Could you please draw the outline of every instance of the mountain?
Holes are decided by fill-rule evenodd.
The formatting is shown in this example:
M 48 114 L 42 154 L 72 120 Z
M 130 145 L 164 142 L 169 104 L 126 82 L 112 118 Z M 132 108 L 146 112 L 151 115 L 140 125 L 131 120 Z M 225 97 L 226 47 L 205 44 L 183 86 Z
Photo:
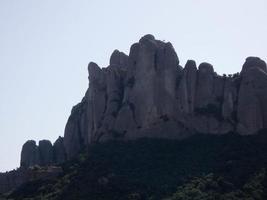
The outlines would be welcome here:
M 245 62 L 240 73 L 220 76 L 214 70 L 212 65 L 208 63 L 201 63 L 197 68 L 194 60 L 189 60 L 183 69 L 179 64 L 179 59 L 172 45 L 156 39 L 151 35 L 144 35 L 139 42 L 132 45 L 128 56 L 116 49 L 111 56 L 109 67 L 101 68 L 96 64 L 91 62 L 88 66 L 89 76 L 89 87 L 80 103 L 73 107 L 65 128 L 64 139 L 64 149 L 67 159 L 73 158 L 79 152 L 93 143 L 111 140 L 129 140 L 146 137 L 155 138 L 182 139 L 197 133 L 216 134 L 225 134 L 233 131 L 243 135 L 255 134 L 262 129 L 267 128 L 267 69 L 264 61 L 256 57 L 248 57 Z M 24 156 L 24 151 L 22 151 L 22 159 Z
M 75 159 L 85 152 L 90 152 L 92 146 L 115 142 L 122 143 L 137 143 L 144 138 L 154 141 L 173 141 L 179 145 L 200 135 L 209 138 L 228 138 L 229 134 L 234 134 L 238 138 L 258 138 L 258 132 L 265 132 L 267 125 L 267 70 L 266 63 L 258 57 L 248 57 L 242 67 L 241 72 L 231 75 L 218 75 L 214 70 L 212 65 L 208 63 L 202 63 L 197 67 L 196 62 L 189 59 L 184 67 L 179 65 L 179 59 L 171 43 L 158 40 L 151 35 L 146 35 L 137 42 L 131 46 L 129 56 L 117 50 L 112 53 L 109 66 L 101 69 L 97 64 L 92 62 L 88 64 L 89 80 L 89 86 L 82 101 L 73 107 L 65 128 L 64 137 L 60 137 L 53 145 L 50 141 L 42 140 L 37 146 L 35 141 L 29 140 L 23 146 L 21 154 L 21 169 L 27 170 L 31 169 L 36 165 L 46 168 L 53 165 L 61 166 L 65 163 L 73 163 Z M 17 184 L 11 182 L 7 188 L 13 188 L 28 182 L 29 178 L 25 178 Z M 1 182 L 6 183 L 6 179 L 1 178 L 7 174 L 0 175 L 0 191 L 7 192 L 1 186 Z M 82 165 L 78 171 L 87 168 Z M 67 175 L 68 173 L 63 168 L 63 174 Z M 221 139 L 222 144 L 227 140 Z M 165 150 L 161 146 L 160 150 Z

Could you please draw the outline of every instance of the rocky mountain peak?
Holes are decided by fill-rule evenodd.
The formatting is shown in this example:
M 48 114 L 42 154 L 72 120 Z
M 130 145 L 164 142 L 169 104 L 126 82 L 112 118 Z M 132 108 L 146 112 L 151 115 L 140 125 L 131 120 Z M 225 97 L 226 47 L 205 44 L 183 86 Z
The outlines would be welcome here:
M 110 65 L 124 66 L 124 68 L 127 64 L 128 60 L 128 56 L 122 52 L 121 52 L 118 50 L 114 50 L 110 58 Z
M 209 63 L 204 62 L 200 64 L 199 67 L 199 71 L 202 73 L 213 73 L 214 71 L 213 66 Z
M 245 62 L 242 68 L 241 74 L 242 73 L 244 73 L 250 70 L 250 69 L 254 69 L 256 68 L 262 70 L 262 71 L 267 73 L 267 67 L 265 61 L 264 61 L 257 57 L 248 57 Z
M 148 35 L 144 35 L 139 41 L 141 43 L 144 41 L 148 40 L 155 41 L 155 37 L 151 34 L 146 34 Z
M 204 62 L 197 67 L 195 60 L 188 60 L 184 68 L 179 63 L 179 59 L 171 43 L 158 40 L 153 35 L 149 34 L 144 36 L 136 43 L 131 46 L 129 56 L 116 49 L 111 55 L 109 66 L 102 68 L 92 62 L 88 64 L 89 80 L 89 87 L 82 101 L 73 108 L 65 128 L 64 138 L 59 138 L 52 147 L 53 154 L 51 158 L 51 143 L 44 141 L 37 146 L 34 142 L 28 142 L 23 146 L 21 166 L 30 166 L 37 163 L 44 164 L 54 162 L 58 163 L 74 157 L 81 151 L 93 143 L 111 140 L 131 140 L 144 137 L 151 138 L 183 139 L 197 133 L 216 134 L 225 134 L 231 132 L 236 132 L 242 135 L 255 134 L 262 129 L 267 128 L 267 82 L 266 63 L 258 57 L 249 57 L 244 64 L 240 75 L 236 74 L 232 76 L 221 76 L 216 73 L 212 65 Z
M 184 69 L 188 71 L 196 71 L 197 70 L 196 63 L 194 60 L 188 60 L 186 64 L 185 65 Z

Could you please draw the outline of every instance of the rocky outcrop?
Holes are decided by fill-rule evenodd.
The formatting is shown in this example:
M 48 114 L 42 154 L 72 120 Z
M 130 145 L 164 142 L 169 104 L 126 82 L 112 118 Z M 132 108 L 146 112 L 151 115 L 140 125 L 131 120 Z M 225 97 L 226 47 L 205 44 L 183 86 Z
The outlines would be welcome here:
M 132 45 L 128 56 L 116 49 L 111 56 L 110 65 L 106 68 L 100 68 L 96 63 L 90 63 L 88 67 L 89 73 L 89 88 L 82 102 L 83 106 L 78 103 L 78 115 L 72 112 L 65 130 L 65 146 L 68 158 L 73 157 L 82 148 L 91 143 L 113 139 L 120 139 L 127 140 L 142 137 L 152 137 L 181 139 L 195 133 L 220 134 L 237 131 L 241 134 L 252 134 L 267 126 L 266 118 L 265 97 L 267 83 L 265 62 L 255 57 L 249 57 L 244 65 L 241 73 L 233 76 L 221 76 L 215 73 L 213 67 L 210 63 L 201 63 L 198 68 L 194 60 L 189 60 L 183 69 L 179 64 L 179 60 L 171 44 L 157 40 L 151 35 L 145 35 L 139 42 Z
M 32 165 L 39 164 L 39 153 L 38 148 L 35 141 L 31 140 L 29 140 L 23 145 L 21 153 L 21 159 L 20 166 L 25 167 L 34 166 Z
M 88 64 L 89 80 L 89 88 L 86 93 L 86 94 L 81 103 L 77 105 L 73 108 L 65 129 L 64 140 L 64 144 L 68 158 L 71 158 L 88 145 L 94 141 L 98 141 L 100 137 L 109 137 L 103 133 L 112 132 L 116 117 L 122 104 L 123 90 L 124 78 L 126 74 L 126 67 L 128 64 L 128 56 L 116 49 L 111 56 L 109 68 L 101 69 L 98 65 L 92 62 Z
M 39 141 L 39 149 L 38 147 L 39 153 L 39 161 L 41 166 L 50 165 L 53 163 L 53 148 L 51 142 L 48 140 L 43 140 Z
M 212 103 L 214 94 L 213 93 L 214 89 L 213 91 L 214 86 L 215 78 L 214 70 L 212 65 L 208 63 L 201 63 L 199 66 L 198 70 L 196 96 L 196 101 L 195 108 L 198 109 L 205 107 Z
M 53 146 L 49 140 L 43 140 L 39 141 L 39 145 L 36 145 L 36 141 L 32 140 L 27 141 L 23 146 L 21 153 L 21 159 L 20 168 L 4 173 L 0 173 L 0 194 L 7 192 L 13 189 L 18 187 L 24 183 L 31 181 L 37 180 L 52 179 L 56 177 L 62 173 L 61 167 L 55 165 L 61 164 L 66 160 L 66 156 L 65 149 L 62 137 L 59 137 Z
M 87 100 L 88 99 L 84 98 L 81 103 L 78 104 L 72 108 L 71 114 L 67 122 L 65 129 L 64 140 L 63 139 L 64 146 L 66 153 L 69 157 L 71 157 L 75 155 L 84 147 L 87 142 L 87 138 L 88 136 L 84 133 L 87 133 L 87 127 L 90 124 L 86 121 L 90 120 L 87 118 L 88 114 L 87 109 Z
M 267 73 L 266 63 L 264 61 L 257 57 L 248 57 L 245 62 L 242 68 L 241 74 L 245 73 L 252 69 L 257 69 L 262 71 L 266 73 Z
M 39 145 L 37 146 L 35 141 L 31 140 L 26 142 L 23 146 L 21 153 L 21 161 L 20 165 L 22 168 L 26 168 L 26 169 L 32 166 L 38 165 L 39 166 L 48 166 L 61 163 L 65 161 L 66 160 L 65 147 L 64 149 L 63 138 L 59 137 L 52 147 L 52 145 L 49 140 L 43 140 L 39 141 Z
M 124 135 L 129 138 L 143 137 L 142 133 L 136 130 L 142 130 L 147 131 L 162 122 L 163 117 L 171 119 L 177 118 L 177 104 L 175 104 L 176 98 L 176 84 L 180 75 L 182 74 L 182 69 L 179 65 L 179 60 L 171 44 L 162 42 L 154 39 L 154 37 L 149 35 L 144 37 L 137 43 L 132 46 L 130 52 L 128 69 L 124 83 L 124 90 L 122 99 L 122 105 L 116 117 L 113 129 L 117 137 L 123 137 Z M 155 131 L 153 134 L 158 135 Z
M 102 68 L 92 62 L 88 64 L 89 80 L 89 87 L 80 103 L 74 106 L 65 128 L 64 139 L 60 139 L 53 145 L 53 163 L 59 163 L 72 158 L 93 143 L 109 140 L 128 140 L 143 137 L 182 139 L 196 133 L 215 134 L 223 134 L 231 132 L 236 132 L 240 134 L 255 134 L 260 130 L 267 127 L 267 74 L 266 63 L 261 59 L 254 57 L 247 58 L 240 74 L 219 76 L 214 70 L 212 65 L 208 63 L 201 63 L 198 67 L 195 61 L 189 59 L 184 68 L 180 66 L 178 57 L 171 43 L 157 40 L 151 35 L 147 35 L 131 46 L 129 56 L 117 50 L 112 53 L 108 67 Z M 51 163 L 51 144 L 45 143 L 45 160 L 34 142 L 23 146 L 22 166 L 30 166 L 36 163 L 43 164 Z

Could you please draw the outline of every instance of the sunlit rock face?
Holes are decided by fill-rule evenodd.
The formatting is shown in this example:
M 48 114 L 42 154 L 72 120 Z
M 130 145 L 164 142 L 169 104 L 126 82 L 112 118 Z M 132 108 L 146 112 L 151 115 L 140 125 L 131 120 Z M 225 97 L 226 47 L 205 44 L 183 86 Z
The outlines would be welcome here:
M 267 74 L 266 63 L 258 57 L 248 57 L 240 74 L 218 76 L 211 64 L 203 62 L 198 67 L 194 60 L 188 60 L 184 67 L 180 66 L 178 57 L 171 43 L 158 40 L 151 35 L 146 35 L 130 47 L 129 56 L 115 49 L 111 56 L 109 66 L 103 68 L 92 62 L 88 64 L 89 80 L 89 86 L 82 101 L 73 108 L 65 128 L 64 137 L 55 143 L 53 147 L 53 163 L 59 163 L 72 158 L 85 149 L 92 143 L 110 140 L 130 140 L 143 137 L 154 138 L 182 139 L 197 133 L 214 134 L 225 134 L 231 132 L 236 132 L 243 135 L 254 134 L 260 130 L 267 127 Z M 29 144 L 23 149 L 22 164 L 28 166 L 42 162 L 34 144 Z M 50 156 L 47 156 L 45 163 L 50 163 Z M 47 145 L 47 149 L 51 149 L 51 145 Z

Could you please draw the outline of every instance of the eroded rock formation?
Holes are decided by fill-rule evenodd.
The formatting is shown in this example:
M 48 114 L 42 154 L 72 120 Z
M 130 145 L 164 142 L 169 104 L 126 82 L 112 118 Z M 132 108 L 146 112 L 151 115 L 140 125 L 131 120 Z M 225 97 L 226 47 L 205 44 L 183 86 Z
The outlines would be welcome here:
M 64 162 L 66 160 L 66 156 L 65 149 L 63 143 L 63 138 L 59 137 L 53 146 L 49 140 L 43 140 L 39 141 L 39 145 L 37 146 L 35 141 L 31 140 L 28 141 L 23 145 L 21 155 L 21 161 L 20 166 L 24 168 L 28 168 L 28 167 L 37 165 L 40 166 L 47 166 Z
M 55 142 L 53 146 L 53 161 L 55 164 L 59 164 L 65 161 L 66 157 L 66 154 L 64 146 L 63 138 L 61 137 L 59 137 Z
M 238 99 L 237 118 L 238 116 L 238 132 L 242 134 L 251 134 L 256 132 L 261 129 L 267 128 L 267 72 L 266 63 L 258 58 L 254 57 L 248 57 L 243 67 L 241 73 L 242 80 L 240 84 Z
M 38 148 L 35 141 L 31 140 L 29 140 L 23 145 L 21 155 L 21 161 L 20 165 L 24 167 L 27 167 L 32 166 L 40 162 L 39 159 L 39 155 Z
M 258 57 L 248 57 L 241 72 L 230 76 L 220 76 L 214 70 L 212 65 L 208 63 L 202 63 L 197 67 L 195 61 L 189 59 L 184 68 L 180 66 L 178 57 L 172 45 L 156 39 L 151 35 L 146 35 L 137 43 L 133 44 L 130 50 L 129 56 L 117 50 L 111 55 L 109 67 L 103 68 L 92 62 L 88 64 L 89 78 L 89 87 L 84 97 L 80 103 L 73 107 L 65 129 L 64 138 L 59 139 L 52 148 L 50 144 L 46 143 L 44 149 L 36 146 L 34 142 L 28 142 L 23 146 L 21 164 L 27 166 L 37 163 L 45 164 L 63 162 L 65 158 L 70 159 L 92 143 L 115 139 L 128 140 L 143 137 L 181 139 L 196 133 L 215 134 L 223 134 L 231 132 L 236 132 L 243 135 L 254 134 L 267 127 L 267 74 L 266 63 Z M 51 147 L 54 155 L 51 157 Z M 44 151 L 45 159 L 41 155 Z
M 102 68 L 92 62 L 88 64 L 89 80 L 89 86 L 82 101 L 73 107 L 65 128 L 64 138 L 60 136 L 53 145 L 47 140 L 41 140 L 37 146 L 34 140 L 27 141 L 23 146 L 21 154 L 21 167 L 17 170 L 5 173 L 0 173 L 0 192 L 6 192 L 34 178 L 46 178 L 58 176 L 61 168 L 51 167 L 74 157 L 93 143 L 111 140 L 130 140 L 143 137 L 154 138 L 182 139 L 196 133 L 215 134 L 224 134 L 234 132 L 243 135 L 255 134 L 261 130 L 267 128 L 267 67 L 264 61 L 256 57 L 248 57 L 243 65 L 241 73 L 220 76 L 214 70 L 212 65 L 208 63 L 201 63 L 198 67 L 195 61 L 189 59 L 184 68 L 180 66 L 178 57 L 172 45 L 156 39 L 151 35 L 147 35 L 131 46 L 129 56 L 117 50 L 112 53 L 108 67 Z

